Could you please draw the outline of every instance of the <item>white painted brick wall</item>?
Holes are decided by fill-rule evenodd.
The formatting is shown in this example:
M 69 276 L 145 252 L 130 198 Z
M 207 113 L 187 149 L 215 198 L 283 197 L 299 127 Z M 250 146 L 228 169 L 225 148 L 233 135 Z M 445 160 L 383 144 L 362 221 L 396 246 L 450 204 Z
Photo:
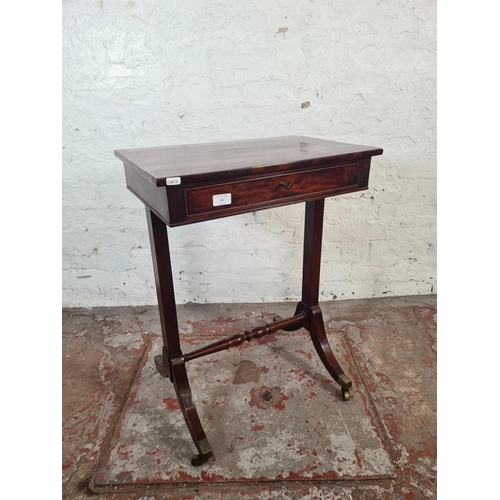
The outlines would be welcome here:
M 301 134 L 328 139 L 384 147 L 384 155 L 373 159 L 369 191 L 327 200 L 321 286 L 323 299 L 436 293 L 436 1 L 376 0 L 269 0 L 263 1 L 213 0 L 106 1 L 68 0 L 63 3 L 63 306 L 135 305 L 157 302 L 143 205 L 126 189 L 122 163 L 112 155 L 115 149 Z M 169 230 L 178 301 L 215 302 L 277 301 L 299 299 L 304 208 L 303 204 Z

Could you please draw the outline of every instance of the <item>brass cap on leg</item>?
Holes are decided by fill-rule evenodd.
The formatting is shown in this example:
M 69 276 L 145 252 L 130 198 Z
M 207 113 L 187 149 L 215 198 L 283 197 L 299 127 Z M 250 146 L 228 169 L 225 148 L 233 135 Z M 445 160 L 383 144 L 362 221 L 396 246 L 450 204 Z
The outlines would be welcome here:
M 339 383 L 344 389 L 348 389 L 352 387 L 352 382 L 350 378 L 346 375 L 345 374 L 341 374 L 338 378 L 339 378 Z

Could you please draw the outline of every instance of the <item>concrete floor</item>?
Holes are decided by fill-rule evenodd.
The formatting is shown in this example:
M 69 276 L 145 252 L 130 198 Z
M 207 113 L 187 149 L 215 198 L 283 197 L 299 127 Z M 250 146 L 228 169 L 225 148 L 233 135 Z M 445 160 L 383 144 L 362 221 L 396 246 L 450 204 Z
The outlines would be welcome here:
M 436 295 L 393 298 L 321 302 L 326 328 L 335 355 L 354 381 L 349 402 L 342 402 L 338 389 L 318 359 L 306 331 L 282 332 L 188 363 L 188 372 L 195 401 L 215 456 L 200 468 L 191 467 L 188 459 L 195 452 L 170 383 L 156 373 L 152 358 L 160 352 L 161 343 L 158 314 L 155 306 L 63 310 L 63 498 L 75 500 L 91 497 L 112 500 L 286 498 L 327 499 L 413 499 L 436 498 Z M 178 307 L 182 346 L 189 350 L 269 321 L 277 314 L 286 317 L 294 313 L 293 303 L 187 305 Z

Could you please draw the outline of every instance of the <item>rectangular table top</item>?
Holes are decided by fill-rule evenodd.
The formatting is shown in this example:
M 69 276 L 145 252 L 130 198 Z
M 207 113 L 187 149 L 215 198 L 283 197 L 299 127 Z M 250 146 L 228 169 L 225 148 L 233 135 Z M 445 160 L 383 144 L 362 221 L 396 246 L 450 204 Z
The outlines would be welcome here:
M 230 178 L 267 172 L 280 171 L 290 168 L 307 168 L 330 162 L 357 160 L 382 154 L 383 150 L 379 148 L 338 142 L 302 136 L 286 136 L 282 137 L 173 146 L 155 147 L 115 150 L 115 155 L 142 176 L 156 186 L 165 186 L 167 177 L 180 177 L 191 182 Z

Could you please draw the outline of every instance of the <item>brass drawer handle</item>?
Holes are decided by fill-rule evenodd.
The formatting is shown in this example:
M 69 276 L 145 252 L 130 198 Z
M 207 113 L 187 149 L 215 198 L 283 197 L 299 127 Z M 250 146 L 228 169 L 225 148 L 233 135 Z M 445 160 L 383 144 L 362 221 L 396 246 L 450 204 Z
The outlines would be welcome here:
M 290 189 L 291 185 L 291 183 L 286 183 L 283 181 L 281 181 L 279 185 L 279 189 L 280 188 Z

